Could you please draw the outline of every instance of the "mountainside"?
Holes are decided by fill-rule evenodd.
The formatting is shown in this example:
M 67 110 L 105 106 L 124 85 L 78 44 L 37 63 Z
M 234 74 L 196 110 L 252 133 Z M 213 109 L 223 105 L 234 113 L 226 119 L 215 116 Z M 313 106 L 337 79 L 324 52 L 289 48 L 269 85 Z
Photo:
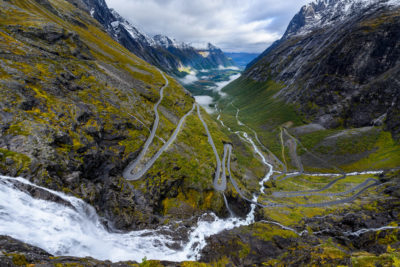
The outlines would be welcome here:
M 97 211 L 109 221 L 108 227 L 120 229 L 134 229 L 165 222 L 168 217 L 190 217 L 205 210 L 212 210 L 221 214 L 225 213 L 221 194 L 216 194 L 212 188 L 212 176 L 214 169 L 213 152 L 209 147 L 202 123 L 194 112 L 188 114 L 194 107 L 194 98 L 171 77 L 165 77 L 155 68 L 132 54 L 104 32 L 98 22 L 91 18 L 89 14 L 63 0 L 1 1 L 0 18 L 0 170 L 2 175 L 23 176 L 42 186 L 78 196 L 95 207 Z M 170 137 L 185 114 L 189 115 L 180 126 L 175 142 L 167 147 L 169 153 L 163 153 L 146 174 L 147 179 L 130 182 L 123 178 L 123 170 L 138 156 L 150 134 L 151 128 L 157 126 L 154 140 L 149 146 L 144 162 L 151 158 Z M 216 137 L 216 147 L 222 156 L 223 142 L 232 142 L 207 115 L 203 114 L 204 119 L 209 125 L 211 134 Z M 154 107 L 159 106 L 159 124 L 154 126 Z M 46 194 L 37 192 L 31 194 L 47 198 Z M 164 97 L 160 98 L 160 88 L 164 88 Z
M 304 142 L 307 149 L 316 153 L 326 160 L 350 170 L 353 168 L 362 169 L 397 166 L 399 158 L 400 118 L 400 30 L 400 1 L 318 0 L 306 5 L 294 16 L 282 38 L 274 43 L 249 65 L 241 78 L 229 86 L 224 90 L 233 98 L 243 114 L 243 121 L 246 117 L 267 143 L 278 143 L 280 138 L 265 131 L 275 130 L 279 134 L 279 127 L 292 127 L 291 132 Z M 323 167 L 311 160 L 308 153 L 302 152 L 303 163 L 313 167 Z M 356 143 L 357 148 L 351 149 L 345 144 Z M 281 149 L 276 144 L 275 153 Z M 299 129 L 294 127 L 308 124 Z M 340 144 L 345 147 L 337 149 Z
M 266 81 L 270 79 L 284 83 L 285 88 L 278 94 L 287 101 L 299 105 L 299 109 L 307 119 L 319 123 L 328 128 L 345 127 L 364 127 L 385 122 L 386 127 L 396 138 L 400 137 L 399 111 L 400 99 L 399 81 L 400 73 L 400 33 L 397 29 L 400 25 L 400 4 L 393 1 L 370 1 L 338 0 L 334 1 L 316 1 L 302 8 L 300 12 L 294 17 L 282 39 L 277 42 L 263 53 L 245 73 L 245 77 L 258 81 Z
M 282 171 L 272 175 L 266 186 L 266 195 L 261 194 L 258 200 L 267 204 L 260 212 L 271 225 L 284 225 L 286 230 L 297 230 L 295 234 L 283 231 L 277 236 L 271 233 L 269 227 L 258 223 L 223 232 L 209 238 L 203 254 L 207 261 L 218 259 L 222 255 L 228 255 L 236 265 L 297 266 L 396 266 L 400 258 L 399 213 L 390 213 L 400 206 L 399 182 L 400 154 L 400 101 L 400 59 L 400 1 L 317 0 L 303 7 L 290 23 L 284 36 L 273 44 L 249 65 L 241 77 L 221 90 L 227 95 L 217 103 L 218 118 L 233 132 L 246 133 L 244 137 L 251 136 L 270 164 Z
M 168 49 L 188 55 L 193 48 L 164 36 L 148 37 L 135 30 L 130 24 L 106 8 L 104 0 L 0 0 L 0 266 L 11 266 L 314 266 L 397 266 L 400 260 L 400 143 L 396 138 L 396 126 L 390 127 L 396 108 L 398 87 L 392 87 L 397 80 L 398 35 L 391 25 L 398 27 L 398 7 L 385 5 L 356 9 L 342 19 L 335 15 L 333 1 L 324 1 L 324 17 L 315 11 L 322 1 L 315 2 L 303 8 L 300 17 L 298 26 L 291 24 L 289 34 L 271 48 L 241 77 L 224 88 L 227 73 L 238 75 L 236 70 L 217 70 L 199 71 L 196 76 L 213 76 L 215 87 L 196 85 L 219 95 L 212 114 L 208 114 L 176 80 L 134 54 L 118 42 L 122 36 L 136 49 L 143 48 L 143 55 L 153 58 L 146 46 L 171 54 Z M 371 108 L 386 106 L 379 91 L 383 84 L 395 103 L 374 126 L 354 128 L 344 119 L 338 127 L 324 123 L 319 115 L 308 114 L 299 99 L 310 96 L 310 108 L 323 109 L 312 99 L 331 100 L 329 96 L 346 108 L 341 99 L 355 88 L 360 90 L 360 109 L 367 102 Z M 325 59 L 337 46 L 354 48 L 355 40 L 362 40 L 363 47 L 341 53 L 333 65 Z M 197 50 L 202 58 L 217 62 L 222 51 L 211 45 Z M 319 80 L 331 69 L 336 70 L 335 79 Z M 314 86 L 310 88 L 294 70 L 303 72 Z M 378 90 L 371 98 L 361 98 L 363 91 L 372 93 Z M 348 65 L 353 57 L 367 60 Z M 335 92 L 343 81 L 348 81 L 342 91 Z M 330 31 L 335 44 L 323 34 Z M 336 32 L 342 33 L 340 39 L 335 37 Z M 340 70 L 351 72 L 346 77 Z M 375 44 L 382 49 L 375 53 Z M 305 48 L 297 48 L 304 42 Z
M 133 53 L 144 60 L 172 74 L 180 76 L 185 75 L 184 68 L 191 68 L 199 70 L 204 69 L 218 68 L 220 65 L 225 67 L 234 65 L 233 61 L 229 60 L 222 52 L 221 50 L 211 45 L 207 49 L 199 51 L 195 48 L 187 44 L 177 42 L 166 36 L 161 35 L 157 35 L 152 38 L 142 33 L 121 16 L 114 10 L 108 8 L 104 0 L 84 0 L 87 9 L 94 18 L 100 22 L 107 31 L 116 41 L 120 43 Z

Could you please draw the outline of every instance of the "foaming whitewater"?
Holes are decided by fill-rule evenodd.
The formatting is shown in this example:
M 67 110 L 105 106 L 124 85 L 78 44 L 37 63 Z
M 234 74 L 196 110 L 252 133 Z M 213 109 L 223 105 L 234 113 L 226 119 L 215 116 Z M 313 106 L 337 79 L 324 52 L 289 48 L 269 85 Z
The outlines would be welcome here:
M 206 239 L 225 230 L 230 230 L 237 227 L 249 225 L 255 222 L 255 204 L 258 200 L 258 194 L 253 195 L 250 212 L 244 219 L 232 216 L 227 219 L 218 218 L 215 214 L 209 214 L 198 220 L 197 224 L 188 230 L 188 241 L 179 241 L 180 250 L 172 249 L 177 243 L 172 229 L 167 226 L 163 226 L 156 229 L 135 231 L 123 233 L 117 232 L 111 232 L 104 227 L 94 208 L 80 199 L 33 184 L 22 178 L 14 178 L 0 175 L 0 235 L 7 235 L 24 242 L 41 248 L 56 256 L 92 257 L 101 260 L 109 260 L 114 262 L 131 260 L 141 262 L 143 258 L 178 262 L 185 261 L 198 260 L 202 249 L 207 245 Z M 44 190 L 59 197 L 71 205 L 66 205 L 44 200 L 36 199 L 27 193 L 17 188 L 15 183 L 20 183 Z M 269 180 L 274 171 L 264 156 L 247 133 L 240 131 L 239 137 L 251 144 L 254 150 L 261 158 L 264 165 L 270 169 L 265 177 L 260 181 L 260 192 L 264 193 L 264 183 Z M 224 200 L 228 209 L 229 205 L 224 195 Z
M 243 132 L 243 137 L 252 145 L 255 152 L 261 157 L 262 161 L 265 166 L 268 166 L 269 170 L 265 177 L 259 183 L 261 188 L 260 189 L 261 193 L 264 194 L 265 187 L 264 185 L 270 178 L 274 171 L 273 170 L 273 166 L 268 162 L 263 154 L 258 148 L 255 144 L 253 140 L 250 138 L 246 132 Z
M 176 243 L 172 235 L 172 230 L 165 226 L 152 230 L 143 230 L 124 233 L 117 233 L 109 232 L 103 225 L 94 208 L 80 199 L 33 184 L 22 178 L 14 178 L 0 175 L 0 235 L 7 235 L 24 242 L 41 248 L 54 255 L 59 256 L 91 257 L 101 260 L 109 260 L 114 262 L 131 260 L 139 262 L 144 258 L 157 260 L 180 261 L 199 260 L 200 252 L 206 245 L 206 238 L 226 230 L 230 230 L 237 227 L 253 224 L 255 220 L 254 216 L 256 205 L 251 204 L 251 210 L 245 219 L 234 217 L 226 219 L 220 219 L 214 214 L 210 214 L 212 219 L 200 219 L 195 226 L 190 229 L 188 242 L 180 241 L 181 250 L 173 250 L 171 245 Z M 37 199 L 16 187 L 14 183 L 20 183 L 44 190 L 59 197 L 70 204 L 69 206 L 45 200 Z M 267 180 L 272 173 L 272 165 L 269 172 L 263 180 Z M 252 200 L 256 202 L 258 197 L 254 195 Z M 171 235 L 164 233 L 170 231 Z

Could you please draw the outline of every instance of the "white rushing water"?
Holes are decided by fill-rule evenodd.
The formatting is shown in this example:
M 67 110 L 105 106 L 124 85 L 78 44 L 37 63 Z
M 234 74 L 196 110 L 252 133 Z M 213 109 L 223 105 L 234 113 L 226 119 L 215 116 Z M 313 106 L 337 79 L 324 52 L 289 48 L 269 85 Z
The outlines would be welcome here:
M 22 178 L 14 178 L 0 175 L 0 235 L 7 235 L 32 245 L 39 247 L 56 256 L 68 256 L 85 257 L 89 256 L 101 260 L 109 260 L 114 262 L 131 260 L 141 262 L 143 258 L 156 260 L 179 261 L 198 260 L 200 252 L 206 245 L 206 238 L 224 231 L 254 223 L 256 205 L 252 203 L 250 213 L 243 219 L 233 216 L 227 219 L 221 219 L 210 213 L 207 219 L 200 218 L 196 225 L 189 229 L 189 238 L 187 242 L 181 241 L 179 250 L 173 248 L 177 241 L 172 234 L 173 229 L 164 226 L 157 229 L 135 231 L 123 233 L 111 232 L 104 227 L 94 208 L 77 198 L 68 195 L 35 185 Z M 18 189 L 14 183 L 20 183 L 46 191 L 59 197 L 71 205 L 69 206 L 49 201 L 34 198 L 27 193 Z M 264 183 L 269 180 L 274 171 L 272 165 L 268 163 L 264 156 L 247 133 L 241 132 L 244 140 L 251 144 L 256 154 L 260 156 L 262 161 L 269 170 L 266 175 L 260 182 L 260 192 L 264 194 Z M 254 193 L 252 201 L 257 202 L 258 196 Z M 226 206 L 229 206 L 225 197 Z
M 376 228 L 371 228 L 361 229 L 355 232 L 344 232 L 344 235 L 351 236 L 357 236 L 357 237 L 365 233 L 370 232 L 376 232 L 388 230 L 400 229 L 400 227 L 398 226 L 382 226 L 384 227 Z
M 141 262 L 143 258 L 158 260 L 178 261 L 197 260 L 201 251 L 206 245 L 206 238 L 224 231 L 254 223 L 254 216 L 256 205 L 251 204 L 251 210 L 245 219 L 234 217 L 226 219 L 221 219 L 211 213 L 212 220 L 199 219 L 196 225 L 190 230 L 188 243 L 181 242 L 182 249 L 175 250 L 168 246 L 176 243 L 171 235 L 161 234 L 159 230 L 168 233 L 168 228 L 164 226 L 159 229 L 135 231 L 124 233 L 112 233 L 105 229 L 96 213 L 94 208 L 77 198 L 35 185 L 22 178 L 14 178 L 0 175 L 0 235 L 7 235 L 27 243 L 41 248 L 54 255 L 84 257 L 89 256 L 101 260 L 110 260 L 114 262 L 130 260 Z M 61 198 L 69 203 L 71 207 L 50 201 L 35 199 L 27 193 L 16 188 L 15 181 L 44 190 Z M 251 142 L 256 153 L 260 155 L 263 161 L 270 169 L 268 173 L 260 183 L 262 191 L 263 183 L 269 179 L 273 171 L 272 167 L 267 161 L 252 141 L 250 137 L 246 136 L 247 141 Z M 253 201 L 257 201 L 258 197 L 254 194 Z
M 265 177 L 259 183 L 261 188 L 260 190 L 263 195 L 264 193 L 265 187 L 264 185 L 270 178 L 273 173 L 274 172 L 273 167 L 266 159 L 263 154 L 258 148 L 255 144 L 253 140 L 251 139 L 247 133 L 243 132 L 243 137 L 252 145 L 255 152 L 261 157 L 262 161 L 265 166 L 268 166 L 269 170 Z

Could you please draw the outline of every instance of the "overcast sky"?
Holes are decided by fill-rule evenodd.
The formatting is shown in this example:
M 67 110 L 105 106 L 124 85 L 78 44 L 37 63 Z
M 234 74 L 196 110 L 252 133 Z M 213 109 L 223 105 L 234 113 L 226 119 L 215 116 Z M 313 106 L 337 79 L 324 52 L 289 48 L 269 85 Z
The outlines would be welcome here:
M 148 35 L 163 34 L 181 41 L 194 44 L 203 44 L 210 42 L 228 52 L 250 52 L 259 53 L 263 51 L 274 41 L 281 37 L 291 19 L 300 9 L 302 5 L 312 0 L 106 0 L 108 5 L 116 10 L 140 30 Z

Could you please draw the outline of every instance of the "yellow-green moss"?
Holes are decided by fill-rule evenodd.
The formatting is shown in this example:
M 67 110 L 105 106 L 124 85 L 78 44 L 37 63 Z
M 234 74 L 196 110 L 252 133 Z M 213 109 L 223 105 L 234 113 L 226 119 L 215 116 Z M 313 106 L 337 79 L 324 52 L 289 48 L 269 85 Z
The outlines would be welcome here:
M 27 169 L 29 166 L 31 162 L 31 158 L 26 155 L 21 153 L 19 153 L 0 148 L 0 153 L 4 154 L 3 155 L 3 157 L 0 157 L 0 167 L 3 165 L 4 168 L 4 162 L 8 157 L 12 159 L 14 162 L 13 164 L 17 165 L 22 170 L 20 171 Z

